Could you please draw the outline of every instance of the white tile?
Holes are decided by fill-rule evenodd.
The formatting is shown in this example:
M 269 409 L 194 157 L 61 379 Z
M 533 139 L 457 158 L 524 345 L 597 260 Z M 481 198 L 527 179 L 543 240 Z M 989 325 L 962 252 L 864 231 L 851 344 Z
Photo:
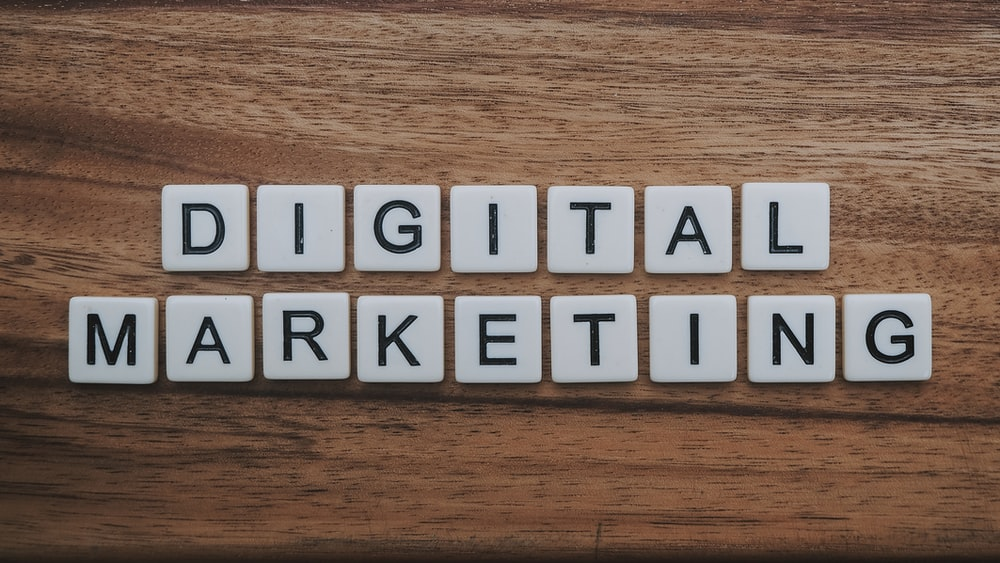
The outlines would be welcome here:
M 721 273 L 730 272 L 732 268 L 732 189 L 727 186 L 649 186 L 644 190 L 645 270 L 650 273 Z
M 161 203 L 162 265 L 166 271 L 243 271 L 249 268 L 249 193 L 246 185 L 166 185 L 162 190 Z
M 437 185 L 360 185 L 355 187 L 353 194 L 354 247 L 354 265 L 358 271 L 438 271 L 440 267 L 441 240 L 440 189 Z
M 836 337 L 835 333 L 836 315 L 836 304 L 833 296 L 818 295 L 814 296 L 752 296 L 748 298 L 748 373 L 750 381 L 766 383 L 799 382 L 831 382 L 835 375 Z
M 864 294 L 843 296 L 843 366 L 844 378 L 849 381 L 923 381 L 931 378 L 932 334 L 932 316 L 931 297 L 927 294 Z
M 653 382 L 731 382 L 737 378 L 737 308 L 735 295 L 680 295 L 675 296 L 652 296 L 649 303 L 650 375 Z
M 359 380 L 366 382 L 442 382 L 444 374 L 444 323 L 443 298 L 439 296 L 360 296 L 357 301 L 356 311 L 357 321 L 357 368 Z
M 635 381 L 638 375 L 637 330 L 636 298 L 632 295 L 601 295 L 597 296 L 557 296 L 550 299 L 550 316 L 551 368 L 553 381 L 559 383 L 621 382 Z
M 631 273 L 634 268 L 634 191 L 631 187 L 565 186 L 552 186 L 547 191 L 547 266 L 549 271 L 555 273 Z
M 345 202 L 344 187 L 337 185 L 262 185 L 257 188 L 257 268 L 266 272 L 339 272 L 345 269 Z
M 537 190 L 535 186 L 453 186 L 450 192 L 451 267 L 454 272 L 533 272 L 537 270 L 538 252 Z
M 542 378 L 542 337 L 541 298 L 536 296 L 460 296 L 455 299 L 455 360 L 456 380 L 463 383 L 538 383 Z
M 88 297 L 80 296 L 69 299 L 69 339 L 68 374 L 71 381 L 77 383 L 102 383 L 149 384 L 156 381 L 158 364 L 158 301 L 154 298 L 130 297 Z
M 741 254 L 742 268 L 746 270 L 826 270 L 829 265 L 830 241 L 830 193 L 828 183 L 745 183 L 742 187 L 742 219 Z
M 350 299 L 348 293 L 265 293 L 262 299 L 262 317 L 263 375 L 269 379 L 347 379 L 350 374 Z
M 166 368 L 168 380 L 175 381 L 245 382 L 252 380 L 254 365 L 254 328 L 253 299 L 249 296 L 194 296 L 179 295 L 168 297 L 166 301 Z

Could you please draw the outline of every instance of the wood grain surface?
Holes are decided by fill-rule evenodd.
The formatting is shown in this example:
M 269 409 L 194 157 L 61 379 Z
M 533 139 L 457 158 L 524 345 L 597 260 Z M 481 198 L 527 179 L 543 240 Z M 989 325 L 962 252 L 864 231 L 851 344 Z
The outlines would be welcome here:
M 527 558 L 558 559 L 816 557 L 1000 557 L 1000 57 L 1000 8 L 995 2 L 415 2 L 53 2 L 0 8 L 0 558 L 319 558 L 418 559 Z M 335 274 L 165 273 L 160 266 L 159 190 L 167 183 L 335 183 L 538 184 L 541 271 L 534 274 L 485 275 L 450 273 L 445 205 L 442 271 L 428 274 L 355 272 Z M 443 384 L 373 385 L 356 381 L 178 384 L 162 380 L 139 388 L 73 385 L 67 379 L 67 308 L 74 295 L 155 296 L 247 293 L 258 302 L 263 292 L 321 290 L 366 294 L 438 294 L 446 298 L 446 380 Z M 635 274 L 561 275 L 545 273 L 545 187 L 562 184 L 635 186 L 639 211 L 647 184 L 732 185 L 738 210 L 741 182 L 825 181 L 831 185 L 831 267 L 823 272 L 748 272 L 738 268 L 739 219 L 736 213 L 734 272 L 723 275 L 650 275 L 642 267 L 642 213 L 637 214 Z M 838 297 L 854 292 L 927 292 L 934 300 L 934 376 L 927 383 L 847 384 L 799 385 L 753 385 L 746 380 L 746 296 L 825 293 Z M 459 294 L 628 294 L 640 300 L 640 379 L 630 384 L 555 385 L 547 372 L 539 385 L 459 385 L 453 377 L 452 300 Z M 729 385 L 655 385 L 648 380 L 648 296 L 681 293 L 736 294 L 739 305 L 739 378 Z

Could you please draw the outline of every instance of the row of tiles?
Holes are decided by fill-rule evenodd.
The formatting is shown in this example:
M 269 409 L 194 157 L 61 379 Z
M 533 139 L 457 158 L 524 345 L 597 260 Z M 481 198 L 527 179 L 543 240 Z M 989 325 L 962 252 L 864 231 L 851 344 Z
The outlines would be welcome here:
M 842 345 L 844 379 L 852 381 L 921 381 L 931 376 L 931 300 L 928 294 L 860 294 L 843 296 Z M 637 301 L 633 295 L 555 296 L 549 302 L 551 380 L 558 383 L 635 382 L 639 372 Z M 158 300 L 140 297 L 73 297 L 69 309 L 69 378 L 78 383 L 153 383 L 158 376 Z M 266 293 L 262 299 L 263 375 L 269 379 L 347 379 L 351 372 L 351 299 L 347 293 Z M 731 295 L 652 296 L 649 301 L 649 373 L 653 382 L 725 382 L 737 379 L 737 299 Z M 441 382 L 445 373 L 444 299 L 439 296 L 360 296 L 355 306 L 357 379 L 366 382 Z M 454 302 L 455 376 L 462 383 L 538 383 L 542 377 L 542 299 L 537 296 L 460 296 Z M 748 375 L 752 382 L 828 382 L 834 380 L 836 356 L 836 302 L 833 296 L 750 296 L 747 303 Z M 169 296 L 166 301 L 166 376 L 173 381 L 250 381 L 254 374 L 254 302 L 251 296 Z
M 644 268 L 651 273 L 724 273 L 732 270 L 733 196 L 729 186 L 649 186 L 644 189 Z M 830 187 L 824 183 L 748 183 L 742 185 L 741 248 L 743 270 L 823 270 L 829 266 Z M 547 270 L 554 273 L 631 273 L 634 268 L 635 191 L 629 186 L 554 186 L 547 189 L 546 230 Z M 345 270 L 346 197 L 342 185 L 265 185 L 257 188 L 257 266 L 261 271 L 334 272 Z M 535 272 L 538 267 L 538 202 L 536 186 L 454 186 L 450 192 L 450 263 L 454 272 Z M 441 266 L 441 189 L 433 185 L 358 185 L 353 190 L 354 267 L 360 271 L 438 271 Z M 249 191 L 245 185 L 167 185 L 162 190 L 162 264 L 166 271 L 242 271 L 249 268 Z

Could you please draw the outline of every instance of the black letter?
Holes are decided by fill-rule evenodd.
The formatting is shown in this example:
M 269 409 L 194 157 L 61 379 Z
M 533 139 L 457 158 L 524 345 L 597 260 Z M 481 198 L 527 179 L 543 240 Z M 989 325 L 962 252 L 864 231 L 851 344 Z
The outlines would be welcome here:
M 769 211 L 769 224 L 770 228 L 769 241 L 769 254 L 803 254 L 803 247 L 800 245 L 780 245 L 778 242 L 778 212 L 779 206 L 778 202 L 770 202 Z
M 188 364 L 193 364 L 197 353 L 201 351 L 218 351 L 223 364 L 229 364 L 230 362 L 228 355 L 222 343 L 214 323 L 212 317 L 206 316 L 204 318 L 186 362 Z M 211 332 L 213 343 L 210 345 L 201 344 L 206 331 Z
M 402 354 L 410 366 L 419 366 L 420 364 L 412 353 L 400 338 L 401 333 L 413 323 L 418 317 L 414 315 L 407 316 L 401 324 L 390 334 L 386 336 L 386 315 L 378 315 L 378 366 L 387 366 L 386 350 L 390 344 L 395 343 Z
M 707 255 L 711 254 L 711 251 L 692 206 L 685 206 L 666 251 L 666 255 L 673 255 L 676 249 L 677 243 L 681 241 L 696 241 L 700 243 L 703 254 Z M 694 232 L 688 236 L 682 233 L 687 222 L 691 222 Z
M 609 202 L 602 202 L 598 203 L 592 202 L 570 202 L 570 210 L 586 210 L 586 231 L 585 254 L 595 254 L 595 221 L 596 210 L 611 210 L 613 205 Z
M 494 203 L 488 204 L 489 226 L 489 255 L 498 255 L 498 204 Z
M 590 334 L 590 365 L 595 366 L 600 365 L 599 323 L 605 321 L 615 321 L 615 314 L 610 313 L 608 314 L 574 314 L 573 318 L 574 322 L 589 322 Z
M 126 364 L 130 366 L 136 365 L 136 314 L 125 314 L 113 349 L 111 348 L 101 322 L 99 314 L 91 313 L 87 316 L 87 328 L 88 332 L 87 347 L 87 365 L 96 365 L 96 350 L 95 333 L 99 339 L 106 361 L 110 366 L 117 363 L 123 344 L 126 344 Z
M 318 360 L 323 361 L 328 359 L 321 347 L 314 340 L 322 331 L 324 327 L 324 321 L 321 315 L 314 311 L 302 310 L 285 310 L 283 313 L 283 357 L 284 361 L 292 361 L 292 339 L 298 338 L 306 341 Z M 308 318 L 312 319 L 314 323 L 314 327 L 311 331 L 305 332 L 292 332 L 292 318 Z
M 898 320 L 903 324 L 904 328 L 911 328 L 913 324 L 912 320 L 905 313 L 895 310 L 887 310 L 879 313 L 873 317 L 868 325 L 866 333 L 866 342 L 869 353 L 878 361 L 889 364 L 896 364 L 901 363 L 915 356 L 914 347 L 914 335 L 894 335 L 890 337 L 890 342 L 894 344 L 905 344 L 904 352 L 894 355 L 887 355 L 876 348 L 875 333 L 878 325 L 883 321 L 890 318 Z
M 192 254 L 199 255 L 210 254 L 216 251 L 221 245 L 225 236 L 225 224 L 221 213 L 217 207 L 211 204 L 205 203 L 182 203 L 182 254 L 187 255 Z M 216 226 L 216 230 L 215 237 L 209 245 L 205 246 L 196 247 L 192 245 L 191 236 L 191 212 L 198 211 L 208 212 L 212 217 Z
M 294 253 L 298 255 L 304 254 L 304 205 L 301 203 L 294 203 L 294 220 L 295 224 L 294 229 L 295 234 L 294 249 Z
M 387 240 L 384 234 L 383 223 L 387 214 L 394 209 L 400 208 L 409 212 L 412 218 L 420 218 L 420 213 L 417 207 L 410 202 L 399 200 L 393 200 L 383 205 L 376 214 L 374 226 L 375 237 L 380 246 L 390 252 L 397 254 L 403 254 L 411 252 L 421 247 L 421 225 L 400 225 L 397 230 L 401 234 L 412 234 L 411 241 L 404 245 L 397 245 Z
M 699 313 L 692 313 L 689 317 L 690 341 L 690 365 L 699 365 L 699 352 L 700 348 L 699 343 Z
M 492 358 L 487 355 L 487 345 L 492 342 L 505 343 L 513 343 L 516 337 L 512 335 L 493 335 L 487 334 L 487 324 L 491 321 L 516 321 L 516 314 L 479 314 L 480 336 L 480 365 L 517 365 L 517 358 Z
M 772 316 L 772 365 L 781 365 L 781 334 L 784 333 L 788 338 L 790 343 L 795 349 L 806 365 L 814 365 L 814 348 L 813 344 L 814 324 L 814 313 L 805 313 L 805 338 L 806 342 L 804 346 L 800 343 L 780 314 L 774 313 Z

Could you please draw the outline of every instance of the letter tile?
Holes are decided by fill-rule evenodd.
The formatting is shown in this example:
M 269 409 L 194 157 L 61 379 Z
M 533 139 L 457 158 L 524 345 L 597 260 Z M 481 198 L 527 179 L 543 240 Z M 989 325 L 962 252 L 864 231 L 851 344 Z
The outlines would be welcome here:
M 835 376 L 836 343 L 835 339 L 836 303 L 832 296 L 817 295 L 813 296 L 752 296 L 748 298 L 748 373 L 750 381 L 759 383 L 808 382 L 831 382 Z
M 595 296 L 558 296 L 550 298 L 550 316 L 551 368 L 553 381 L 559 383 L 622 382 L 636 381 L 638 374 L 637 310 L 635 295 L 599 295 Z
M 652 296 L 649 303 L 650 371 L 651 381 L 658 382 L 731 382 L 737 378 L 737 308 L 735 295 L 685 295 L 681 296 Z
M 567 186 L 552 186 L 547 191 L 547 266 L 550 273 L 631 273 L 634 268 L 634 191 L 631 187 Z
M 339 272 L 345 269 L 345 202 L 344 187 L 337 185 L 262 185 L 257 188 L 257 268 L 266 272 Z
M 931 297 L 927 294 L 866 294 L 862 295 L 844 295 L 843 300 L 843 368 L 844 378 L 849 381 L 923 381 L 931 378 L 932 334 L 932 318 Z
M 358 271 L 436 271 L 440 270 L 441 250 L 441 225 L 440 188 L 435 185 L 357 185 L 353 191 L 354 235 L 354 264 Z
M 156 381 L 158 365 L 158 301 L 154 298 L 130 297 L 80 297 L 72 297 L 69 304 L 68 369 L 69 380 L 75 383 L 136 384 L 150 384 Z
M 645 270 L 650 273 L 726 273 L 732 270 L 732 189 L 727 186 L 649 186 L 644 190 Z
M 538 252 L 537 190 L 535 186 L 453 186 L 450 193 L 451 267 L 454 272 L 533 272 L 537 270 Z
M 161 192 L 162 266 L 166 271 L 243 271 L 249 268 L 249 193 L 246 185 L 166 185 Z
M 456 380 L 463 383 L 539 383 L 542 375 L 542 331 L 541 298 L 536 296 L 460 296 L 455 299 L 455 360 Z
M 347 379 L 350 374 L 350 299 L 348 293 L 266 293 L 262 299 L 262 318 L 263 374 L 266 379 Z
M 166 301 L 166 367 L 168 380 L 180 382 L 244 382 L 252 380 L 254 368 L 254 327 L 253 300 L 251 296 L 193 296 L 180 295 L 168 297 Z
M 829 185 L 825 183 L 745 183 L 742 187 L 742 246 L 741 257 L 743 270 L 826 270 L 829 265 L 830 241 L 830 194 Z
M 359 381 L 376 383 L 381 382 L 442 382 L 444 375 L 444 323 L 443 298 L 439 296 L 360 296 L 357 302 L 357 368 Z

